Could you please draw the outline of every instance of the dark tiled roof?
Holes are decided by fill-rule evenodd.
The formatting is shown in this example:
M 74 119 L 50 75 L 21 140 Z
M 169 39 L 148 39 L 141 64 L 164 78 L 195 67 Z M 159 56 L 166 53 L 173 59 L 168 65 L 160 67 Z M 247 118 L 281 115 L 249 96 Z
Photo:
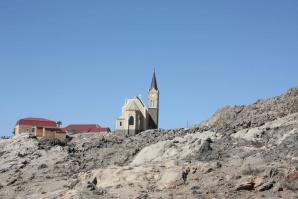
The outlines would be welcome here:
M 16 125 L 25 125 L 32 126 L 45 127 L 43 126 L 47 127 L 58 128 L 57 122 L 46 119 L 42 118 L 23 118 L 25 119 L 21 119 L 17 121 Z
M 108 128 L 104 128 L 99 125 L 95 124 L 74 124 L 70 125 L 64 128 L 65 131 L 71 131 L 83 133 L 88 133 L 92 132 L 97 133 L 106 132 L 110 132 L 110 129 Z

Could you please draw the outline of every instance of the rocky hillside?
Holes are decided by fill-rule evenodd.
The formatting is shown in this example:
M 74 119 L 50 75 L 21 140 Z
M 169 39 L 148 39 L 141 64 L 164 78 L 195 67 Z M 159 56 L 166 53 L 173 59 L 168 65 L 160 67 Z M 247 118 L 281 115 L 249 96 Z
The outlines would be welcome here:
M 266 122 L 275 120 L 286 116 L 298 112 L 298 88 L 293 88 L 287 91 L 284 95 L 265 100 L 259 100 L 255 103 L 251 105 L 243 106 L 228 106 L 224 107 L 215 113 L 211 118 L 204 122 L 196 126 L 202 131 L 211 129 L 214 131 L 218 131 L 224 133 L 228 132 L 232 133 L 247 128 L 263 126 Z
M 125 138 L 115 135 L 96 135 L 92 134 L 78 135 L 71 135 L 66 142 L 51 141 L 26 135 L 0 140 L 0 197 L 5 199 L 42 198 L 54 199 L 123 198 L 144 199 L 149 198 L 247 198 L 298 198 L 298 88 L 293 88 L 283 95 L 267 100 L 259 100 L 255 104 L 244 106 L 225 107 L 217 112 L 208 120 L 190 129 L 160 130 L 148 131 L 129 138 Z

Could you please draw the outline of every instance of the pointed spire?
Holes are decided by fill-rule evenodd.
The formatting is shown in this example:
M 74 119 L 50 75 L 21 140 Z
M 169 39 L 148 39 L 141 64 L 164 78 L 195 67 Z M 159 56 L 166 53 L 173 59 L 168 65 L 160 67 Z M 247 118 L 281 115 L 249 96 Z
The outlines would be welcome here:
M 152 79 L 150 91 L 151 90 L 153 89 L 158 90 L 157 82 L 156 77 L 155 68 L 154 71 Z

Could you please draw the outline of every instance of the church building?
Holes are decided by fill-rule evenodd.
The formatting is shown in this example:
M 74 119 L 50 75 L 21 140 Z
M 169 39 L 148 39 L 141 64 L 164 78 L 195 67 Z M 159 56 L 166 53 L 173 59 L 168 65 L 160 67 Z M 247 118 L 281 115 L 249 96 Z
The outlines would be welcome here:
M 116 124 L 116 133 L 122 133 L 128 136 L 137 134 L 143 131 L 150 129 L 157 129 L 159 120 L 159 95 L 160 93 L 157 84 L 155 70 L 152 79 L 151 86 L 148 93 L 148 109 L 140 97 L 135 97 L 131 99 L 127 99 L 122 109 L 122 115 L 117 119 Z

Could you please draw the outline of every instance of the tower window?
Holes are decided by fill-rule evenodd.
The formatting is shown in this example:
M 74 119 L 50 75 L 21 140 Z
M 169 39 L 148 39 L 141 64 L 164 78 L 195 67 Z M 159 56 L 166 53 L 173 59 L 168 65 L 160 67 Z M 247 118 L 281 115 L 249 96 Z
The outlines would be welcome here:
M 129 119 L 129 125 L 134 125 L 134 117 L 132 115 Z
M 154 102 L 155 101 L 151 100 L 151 107 L 154 107 Z
M 120 126 L 122 126 L 122 122 L 120 122 Z

